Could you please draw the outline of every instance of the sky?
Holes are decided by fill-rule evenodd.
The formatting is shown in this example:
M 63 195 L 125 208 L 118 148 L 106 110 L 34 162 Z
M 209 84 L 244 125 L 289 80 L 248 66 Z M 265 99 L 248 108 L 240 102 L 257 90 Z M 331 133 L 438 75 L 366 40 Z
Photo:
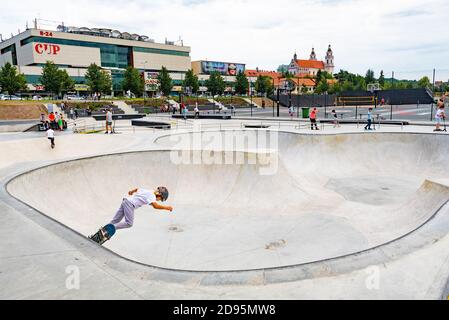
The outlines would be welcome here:
M 184 44 L 191 47 L 192 61 L 203 60 L 245 63 L 249 69 L 276 70 L 280 64 L 289 64 L 296 50 L 300 59 L 308 59 L 313 46 L 318 58 L 323 59 L 330 43 L 335 55 L 336 73 L 341 69 L 364 75 L 368 69 L 373 69 L 377 77 L 382 69 L 388 78 L 394 72 L 397 79 L 416 79 L 426 75 L 432 80 L 433 69 L 436 68 L 436 80 L 449 81 L 449 0 L 443 0 L 230 0 L 117 0 L 37 1 L 23 0 L 18 1 L 3 1 L 0 13 L 0 32 L 5 38 L 24 30 L 27 22 L 31 28 L 34 17 L 55 22 L 40 22 L 41 29 L 54 29 L 59 21 L 68 26 L 101 27 L 145 35 L 159 42 L 182 39 Z

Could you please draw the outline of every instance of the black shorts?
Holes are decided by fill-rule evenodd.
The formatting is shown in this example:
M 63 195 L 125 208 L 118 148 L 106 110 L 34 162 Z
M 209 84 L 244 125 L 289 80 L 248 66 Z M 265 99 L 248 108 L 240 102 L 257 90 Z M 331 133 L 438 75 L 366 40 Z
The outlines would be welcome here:
M 108 120 L 107 125 L 112 125 L 112 122 L 109 122 Z

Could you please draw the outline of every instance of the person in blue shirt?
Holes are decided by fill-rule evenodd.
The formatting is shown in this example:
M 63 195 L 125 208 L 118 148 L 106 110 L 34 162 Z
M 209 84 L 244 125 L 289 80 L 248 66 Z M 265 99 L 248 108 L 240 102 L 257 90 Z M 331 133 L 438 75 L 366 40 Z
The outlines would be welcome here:
M 367 113 L 368 120 L 368 124 L 366 125 L 364 129 L 367 130 L 374 130 L 371 128 L 372 122 L 372 114 L 373 108 L 369 108 L 368 115 Z

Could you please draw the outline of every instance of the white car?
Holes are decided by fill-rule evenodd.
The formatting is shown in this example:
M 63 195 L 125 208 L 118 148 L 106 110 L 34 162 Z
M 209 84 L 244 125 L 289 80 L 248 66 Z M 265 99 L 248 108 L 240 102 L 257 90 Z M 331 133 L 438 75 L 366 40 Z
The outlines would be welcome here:
M 42 96 L 36 95 L 35 97 L 34 95 L 32 99 L 35 100 L 39 101 L 43 99 Z
M 65 100 L 84 100 L 84 98 L 80 96 L 72 95 L 68 95 Z
M 14 95 L 4 95 L 2 98 L 2 100 L 23 100 L 22 98 Z

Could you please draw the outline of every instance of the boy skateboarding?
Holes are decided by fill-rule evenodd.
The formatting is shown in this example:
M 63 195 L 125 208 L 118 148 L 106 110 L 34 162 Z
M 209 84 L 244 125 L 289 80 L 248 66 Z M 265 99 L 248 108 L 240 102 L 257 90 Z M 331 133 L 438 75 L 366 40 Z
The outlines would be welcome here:
M 55 138 L 54 133 L 55 133 L 53 129 L 51 127 L 49 128 L 48 129 L 46 133 L 47 134 L 47 138 L 50 142 L 51 148 L 54 149 L 55 147 Z
M 134 211 L 145 205 L 149 205 L 158 210 L 166 210 L 172 212 L 174 207 L 168 206 L 163 206 L 157 202 L 164 202 L 168 199 L 169 193 L 166 187 L 158 187 L 155 191 L 140 189 L 135 189 L 128 192 L 129 197 L 124 198 L 120 207 L 110 223 L 101 229 L 95 235 L 88 237 L 91 239 L 100 244 L 102 244 L 111 238 L 115 234 L 116 230 L 119 230 L 133 227 L 134 221 Z

